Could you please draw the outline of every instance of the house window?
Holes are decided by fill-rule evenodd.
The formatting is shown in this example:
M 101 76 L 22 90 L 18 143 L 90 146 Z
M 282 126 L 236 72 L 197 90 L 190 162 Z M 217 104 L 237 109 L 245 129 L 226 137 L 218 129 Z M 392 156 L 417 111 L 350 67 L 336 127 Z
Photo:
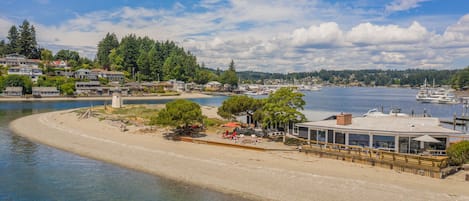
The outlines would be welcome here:
M 373 148 L 395 149 L 395 137 L 393 136 L 374 135 L 373 135 Z
M 340 132 L 335 132 L 335 143 L 338 144 L 344 144 L 345 146 L 345 134 Z
M 361 134 L 349 134 L 349 145 L 353 145 L 365 147 L 369 146 L 369 135 Z
M 309 128 L 307 127 L 298 127 L 298 133 L 299 137 L 306 138 L 308 137 L 308 132 Z
M 327 134 L 328 138 L 327 136 L 328 140 L 326 141 L 329 143 L 333 143 L 333 139 L 334 141 L 333 137 L 334 133 L 333 130 L 328 130 Z
M 326 132 L 324 131 L 319 131 L 318 134 L 318 140 L 316 141 L 325 142 Z

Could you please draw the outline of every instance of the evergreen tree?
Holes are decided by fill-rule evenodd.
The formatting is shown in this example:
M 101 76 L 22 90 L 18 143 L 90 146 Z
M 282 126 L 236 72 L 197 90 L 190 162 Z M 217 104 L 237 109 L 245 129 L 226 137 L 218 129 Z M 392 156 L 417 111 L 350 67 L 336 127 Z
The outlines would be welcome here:
M 28 58 L 32 58 L 37 55 L 37 45 L 35 33 L 35 30 L 33 26 L 30 26 L 30 23 L 26 20 L 24 20 L 22 24 L 22 25 L 19 26 L 19 33 L 18 47 L 19 53 L 27 57 Z
M 7 52 L 7 45 L 4 40 L 1 40 L 0 43 L 0 57 L 4 57 L 4 56 Z
M 220 79 L 221 83 L 225 84 L 229 84 L 233 87 L 237 87 L 238 79 L 238 77 L 236 73 L 234 62 L 235 61 L 231 60 L 228 70 L 224 72 L 223 73 L 220 77 Z
M 77 63 L 79 63 L 78 62 L 80 58 L 79 53 L 75 51 L 70 50 L 66 50 L 62 49 L 63 50 L 59 50 L 54 57 L 54 59 L 59 60 L 69 61 L 73 61 Z
M 9 30 L 7 38 L 9 41 L 8 45 L 7 46 L 7 52 L 8 54 L 15 53 L 19 53 L 19 34 L 17 29 L 16 26 L 12 26 Z
M 104 68 L 109 68 L 111 65 L 111 63 L 109 55 L 111 54 L 111 50 L 118 48 L 119 44 L 117 37 L 114 33 L 107 33 L 105 37 L 98 44 L 98 49 L 96 57 L 99 65 L 100 65 Z

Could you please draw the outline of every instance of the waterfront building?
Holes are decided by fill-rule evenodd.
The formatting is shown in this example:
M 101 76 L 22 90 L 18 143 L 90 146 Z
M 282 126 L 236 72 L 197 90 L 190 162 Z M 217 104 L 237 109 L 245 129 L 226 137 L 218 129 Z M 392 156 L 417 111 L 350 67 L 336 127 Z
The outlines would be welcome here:
M 92 81 L 98 80 L 98 74 L 88 69 L 77 69 L 79 70 L 75 71 L 75 77 L 76 79 L 85 80 L 94 80 Z
M 47 97 L 60 96 L 60 94 L 59 90 L 55 87 L 32 87 L 32 95 L 38 97 Z
M 8 70 L 8 75 L 20 75 L 29 76 L 34 82 L 37 81 L 38 77 L 42 75 L 43 75 L 43 73 L 41 69 L 32 67 L 22 66 L 24 67 L 10 67 Z
M 9 54 L 4 57 L 5 58 L 0 58 L 0 65 L 3 65 L 13 67 L 21 67 L 38 68 L 38 66 L 40 62 L 40 60 L 36 59 L 28 59 L 24 56 L 16 53 L 12 54 Z
M 311 140 L 317 143 L 324 143 L 350 145 L 373 148 L 401 153 L 409 153 L 413 154 L 422 153 L 424 149 L 435 150 L 440 150 L 442 154 L 453 140 L 466 135 L 462 132 L 441 127 L 438 118 L 422 117 L 409 117 L 393 115 L 383 116 L 378 116 L 358 117 L 352 118 L 352 114 L 341 114 L 336 116 L 336 119 L 301 123 L 296 124 L 294 128 L 294 135 Z M 414 140 L 416 137 L 427 135 L 439 141 L 440 142 L 426 142 Z
M 221 90 L 222 86 L 223 85 L 219 82 L 215 81 L 211 81 L 207 83 L 206 83 L 204 87 L 206 89 L 204 90 L 211 91 L 217 91 Z
M 23 96 L 23 87 L 6 87 L 4 91 L 3 92 L 3 96 L 17 97 L 22 96 Z
M 88 82 L 77 82 L 75 83 L 76 95 L 93 96 L 111 96 L 115 87 L 109 86 L 101 86 L 101 84 L 97 81 L 90 81 Z M 121 95 L 128 95 L 129 91 L 129 87 L 121 87 L 120 90 Z

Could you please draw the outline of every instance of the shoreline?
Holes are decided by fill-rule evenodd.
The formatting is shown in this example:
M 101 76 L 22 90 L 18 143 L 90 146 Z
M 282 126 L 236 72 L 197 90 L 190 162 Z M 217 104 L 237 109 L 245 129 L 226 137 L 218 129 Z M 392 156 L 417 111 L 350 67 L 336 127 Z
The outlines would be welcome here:
M 94 118 L 78 120 L 73 110 L 68 110 L 37 114 L 20 118 L 10 123 L 10 128 L 14 133 L 40 143 L 83 156 L 122 166 L 127 168 L 202 187 L 255 200 L 413 200 L 469 200 L 469 183 L 456 176 L 441 180 L 403 173 L 381 168 L 329 159 L 319 158 L 301 153 L 276 151 L 260 152 L 176 141 L 164 140 L 161 134 L 149 135 L 143 135 L 119 132 L 119 129 Z
M 90 97 L 46 97 L 36 98 L 30 97 L 32 98 L 16 97 L 0 97 L 0 102 L 16 102 L 20 101 L 23 102 L 42 101 L 46 102 L 47 101 L 88 101 L 86 100 L 93 101 L 99 101 L 101 100 L 108 101 L 112 100 L 112 96 L 94 96 Z M 122 96 L 123 101 L 124 100 L 159 100 L 176 99 L 180 99 L 203 98 L 210 98 L 214 96 L 201 93 L 182 93 L 179 95 L 157 96 Z

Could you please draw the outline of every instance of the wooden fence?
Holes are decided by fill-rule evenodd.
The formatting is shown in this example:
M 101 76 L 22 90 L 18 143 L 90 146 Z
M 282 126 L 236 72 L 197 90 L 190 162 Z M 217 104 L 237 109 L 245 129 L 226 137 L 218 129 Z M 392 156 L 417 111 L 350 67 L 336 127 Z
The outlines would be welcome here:
M 322 157 L 337 159 L 366 164 L 393 169 L 403 172 L 408 172 L 421 175 L 428 176 L 435 178 L 443 178 L 449 174 L 447 161 L 447 157 L 443 156 L 425 156 L 419 155 L 398 153 L 382 150 L 358 146 L 354 146 L 338 144 L 332 144 L 310 140 L 308 145 L 308 140 L 298 139 L 302 143 L 301 151 L 307 153 L 312 153 Z

